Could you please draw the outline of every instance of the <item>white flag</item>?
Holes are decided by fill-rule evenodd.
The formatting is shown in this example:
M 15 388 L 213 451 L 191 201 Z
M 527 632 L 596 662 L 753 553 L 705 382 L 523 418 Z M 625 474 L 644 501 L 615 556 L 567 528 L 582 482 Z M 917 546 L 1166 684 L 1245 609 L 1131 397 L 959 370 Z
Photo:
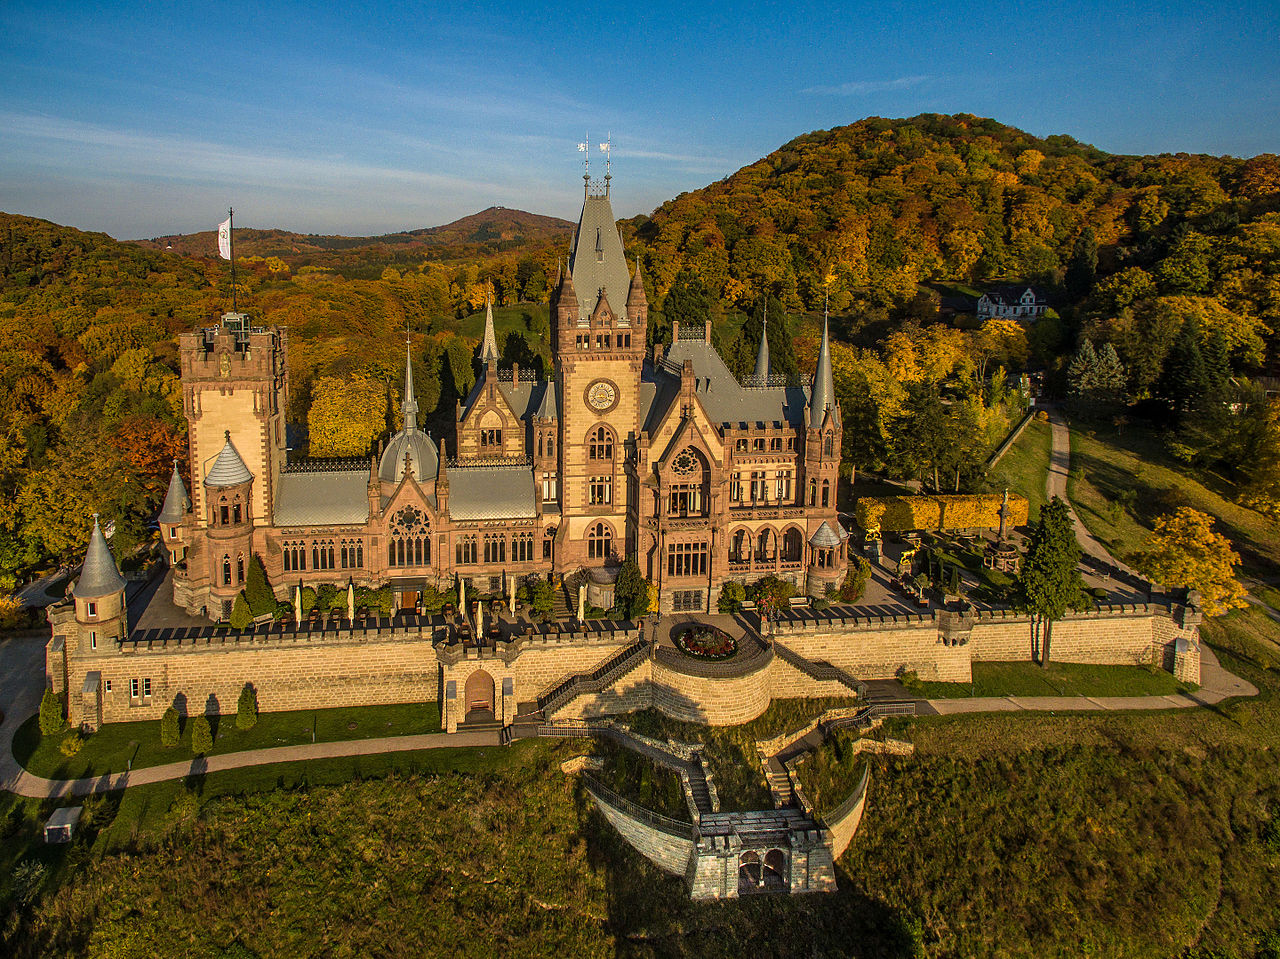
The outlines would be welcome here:
M 232 258 L 231 249 L 231 218 L 229 218 L 218 225 L 218 247 L 220 256 L 225 259 L 229 260 Z

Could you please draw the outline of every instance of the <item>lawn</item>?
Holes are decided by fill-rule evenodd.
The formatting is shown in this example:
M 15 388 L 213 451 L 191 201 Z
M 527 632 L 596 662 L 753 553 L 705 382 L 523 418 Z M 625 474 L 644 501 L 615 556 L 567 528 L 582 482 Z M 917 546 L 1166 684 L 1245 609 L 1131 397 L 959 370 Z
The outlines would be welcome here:
M 1280 529 L 1257 513 L 1233 503 L 1234 489 L 1219 476 L 1194 472 L 1170 459 L 1157 432 L 1133 423 L 1122 430 L 1095 422 L 1071 423 L 1071 472 L 1068 489 L 1077 514 L 1091 532 L 1122 561 L 1140 547 L 1149 533 L 1155 518 L 1185 504 L 1217 518 L 1215 528 L 1227 536 L 1241 555 L 1245 572 L 1264 577 L 1280 575 Z
M 1033 662 L 975 662 L 972 667 L 973 683 L 928 682 L 915 680 L 906 684 L 914 695 L 929 698 L 1072 696 L 1127 696 L 1168 695 L 1189 689 L 1168 672 L 1140 666 L 1116 666 L 1063 663 L 1051 663 L 1047 669 Z
M 218 755 L 259 748 L 429 733 L 441 730 L 438 704 L 429 703 L 261 713 L 254 728 L 243 732 L 236 727 L 234 714 L 215 718 L 215 747 L 209 755 Z M 48 778 L 80 778 L 125 771 L 132 760 L 132 769 L 190 760 L 190 722 L 184 724 L 180 745 L 171 749 L 160 746 L 159 720 L 105 725 L 87 739 L 79 754 L 68 759 L 58 749 L 64 735 L 41 737 L 37 717 L 33 716 L 15 732 L 14 755 L 31 773 Z
M 1021 494 L 1029 501 L 1029 521 L 1034 522 L 1046 500 L 1045 489 L 1051 450 L 1051 428 L 1049 423 L 1033 418 L 1016 441 L 999 461 L 988 471 L 987 480 L 994 491 L 1001 492 L 1007 487 L 1011 493 Z

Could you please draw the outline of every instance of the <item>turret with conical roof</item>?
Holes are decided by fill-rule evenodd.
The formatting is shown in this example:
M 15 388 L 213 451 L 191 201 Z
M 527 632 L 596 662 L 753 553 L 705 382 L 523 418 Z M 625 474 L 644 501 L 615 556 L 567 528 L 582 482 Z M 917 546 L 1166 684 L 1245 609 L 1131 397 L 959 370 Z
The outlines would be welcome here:
M 835 411 L 836 403 L 829 344 L 829 319 L 824 314 L 824 325 L 811 394 L 809 427 L 818 430 L 822 427 L 828 408 Z
M 255 478 L 244 462 L 231 439 L 230 431 L 225 431 L 224 444 L 213 465 L 205 475 L 204 486 L 215 488 L 228 488 L 251 482 Z
M 176 525 L 183 523 L 191 506 L 191 501 L 178 470 L 178 461 L 175 457 L 173 464 L 173 468 L 167 492 L 161 510 L 157 519 L 158 523 Z
M 770 361 L 767 337 L 767 306 L 762 329 L 762 335 L 753 373 L 753 379 L 758 385 L 763 385 L 767 382 L 770 372 Z
M 73 595 L 76 600 L 95 600 L 114 595 L 124 590 L 125 582 L 119 571 L 95 513 L 93 528 L 79 578 L 73 590 Z

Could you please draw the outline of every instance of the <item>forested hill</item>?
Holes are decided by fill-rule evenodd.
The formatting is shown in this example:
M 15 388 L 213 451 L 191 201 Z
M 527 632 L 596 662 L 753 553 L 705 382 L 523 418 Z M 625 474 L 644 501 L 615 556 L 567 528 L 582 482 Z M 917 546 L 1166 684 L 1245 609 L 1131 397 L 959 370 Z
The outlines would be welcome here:
M 850 125 L 804 135 L 721 181 L 665 203 L 649 217 L 630 220 L 626 227 L 643 246 L 654 286 L 665 290 L 686 267 L 698 276 L 713 297 L 741 303 L 768 289 L 794 308 L 820 309 L 829 289 L 832 309 L 889 308 L 915 295 L 919 283 L 933 281 L 979 284 L 1000 279 L 1061 281 L 1082 232 L 1091 229 L 1098 248 L 1098 270 L 1104 274 L 1135 266 L 1156 275 L 1165 290 L 1199 295 L 1211 291 L 1239 259 L 1221 255 L 1215 268 L 1177 277 L 1186 255 L 1206 246 L 1214 255 L 1240 241 L 1248 247 L 1255 223 L 1271 231 L 1280 205 L 1280 160 L 1268 154 L 1247 160 L 1199 155 L 1113 156 L 1062 135 L 1040 139 L 1010 126 L 972 116 L 923 115 L 907 120 L 869 118 Z M 1257 303 L 1237 280 L 1226 279 L 1232 298 Z
M 246 256 L 277 257 L 293 268 L 304 266 L 342 267 L 357 264 L 384 266 L 393 262 L 409 262 L 427 257 L 442 260 L 477 258 L 513 252 L 538 252 L 551 243 L 567 244 L 574 225 L 567 220 L 501 207 L 493 207 L 440 226 L 369 237 L 301 234 L 279 229 L 264 230 L 240 228 L 235 231 L 236 254 Z M 132 242 L 144 248 L 195 257 L 216 256 L 216 232 L 211 230 L 193 234 L 164 236 Z

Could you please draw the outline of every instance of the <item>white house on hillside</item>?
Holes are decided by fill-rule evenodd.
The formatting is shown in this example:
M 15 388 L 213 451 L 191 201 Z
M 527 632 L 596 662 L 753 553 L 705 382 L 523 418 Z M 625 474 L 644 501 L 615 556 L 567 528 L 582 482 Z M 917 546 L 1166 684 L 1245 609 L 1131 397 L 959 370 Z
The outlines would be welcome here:
M 1031 287 L 1005 287 L 983 294 L 978 301 L 976 309 L 976 317 L 981 320 L 992 318 L 1006 318 L 1036 320 L 1043 316 L 1047 307 L 1047 302 L 1043 294 Z

